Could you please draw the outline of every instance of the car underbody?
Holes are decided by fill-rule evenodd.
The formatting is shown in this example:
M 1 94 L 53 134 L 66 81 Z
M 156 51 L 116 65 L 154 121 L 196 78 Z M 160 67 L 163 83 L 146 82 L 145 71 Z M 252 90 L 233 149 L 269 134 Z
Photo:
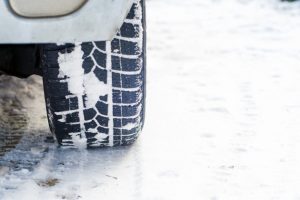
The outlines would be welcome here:
M 30 76 L 34 74 L 38 75 L 42 75 L 40 64 L 41 64 L 39 58 L 38 54 L 40 53 L 40 46 L 38 45 L 31 44 L 27 45 L 0 45 L 0 74 L 4 74 L 16 76 L 20 78 L 25 78 Z

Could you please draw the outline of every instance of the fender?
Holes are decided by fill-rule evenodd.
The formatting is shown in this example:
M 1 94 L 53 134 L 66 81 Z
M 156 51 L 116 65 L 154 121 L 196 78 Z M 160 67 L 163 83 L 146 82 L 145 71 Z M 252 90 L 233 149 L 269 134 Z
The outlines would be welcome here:
M 46 43 L 72 43 L 90 41 L 98 41 L 111 40 L 119 29 L 124 21 L 124 20 L 135 0 L 89 0 L 77 11 L 65 16 L 45 18 L 28 18 L 17 15 L 11 8 L 8 1 L 5 0 L 0 2 L 0 25 L 1 29 L 0 34 L 0 44 L 13 44 Z
M 60 16 L 67 15 L 73 12 L 74 12 L 83 6 L 87 1 L 88 0 L 8 0 L 11 7 L 13 11 L 17 14 L 21 16 L 34 18 L 35 17 L 55 17 Z

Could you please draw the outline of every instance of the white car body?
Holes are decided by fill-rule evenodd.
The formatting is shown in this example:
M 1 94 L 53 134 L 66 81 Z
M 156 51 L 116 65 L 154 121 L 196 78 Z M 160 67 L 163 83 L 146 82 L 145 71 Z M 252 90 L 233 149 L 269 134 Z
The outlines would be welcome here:
M 89 0 L 77 11 L 69 15 L 57 17 L 43 18 L 27 18 L 19 16 L 13 12 L 8 2 L 5 0 L 0 2 L 0 25 L 1 29 L 0 34 L 0 44 L 44 43 L 64 43 L 68 42 L 72 43 L 88 41 L 98 41 L 111 40 L 121 26 L 132 5 L 135 0 Z

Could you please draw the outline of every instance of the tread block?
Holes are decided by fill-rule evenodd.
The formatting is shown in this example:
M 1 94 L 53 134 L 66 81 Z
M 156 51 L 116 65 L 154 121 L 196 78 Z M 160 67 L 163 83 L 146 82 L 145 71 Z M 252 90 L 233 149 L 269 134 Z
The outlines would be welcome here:
M 139 26 L 135 24 L 127 23 L 125 22 L 122 26 L 120 30 L 120 36 L 128 38 L 135 38 L 139 36 Z
M 100 101 L 98 101 L 96 105 L 96 107 L 99 113 L 103 115 L 108 115 L 108 104 L 106 104 Z
M 127 91 L 113 90 L 113 97 L 114 103 L 124 103 L 126 104 L 135 103 L 139 102 L 142 97 L 140 96 L 142 95 L 140 91 Z
M 106 68 L 106 54 L 103 53 L 96 49 L 93 54 L 93 58 L 95 59 L 96 63 L 93 64 L 95 64 L 102 67 L 102 68 Z
M 85 120 L 90 120 L 94 118 L 97 114 L 97 113 L 94 108 L 92 108 L 84 110 L 84 116 Z
M 99 79 L 99 81 L 106 83 L 104 84 L 107 84 L 107 70 L 102 69 L 97 67 L 94 71 L 93 74 L 94 72 L 95 76 Z
M 114 105 L 113 108 L 113 115 L 119 117 L 129 117 L 134 116 L 140 113 L 138 112 L 140 111 L 138 106 L 122 106 Z
M 141 69 L 142 67 L 142 60 L 140 58 L 136 59 L 125 58 L 116 56 L 112 56 L 112 69 L 114 70 L 131 71 L 137 71 Z
M 85 129 L 89 132 L 89 129 L 93 129 L 97 128 L 98 125 L 97 124 L 93 119 L 92 121 L 84 124 L 85 125 Z
M 101 126 L 108 127 L 109 118 L 107 117 L 105 117 L 98 115 L 96 118 L 97 121 Z
M 95 64 L 91 57 L 88 57 L 83 60 L 83 65 L 84 73 L 86 74 L 90 73 L 92 69 L 95 65 Z

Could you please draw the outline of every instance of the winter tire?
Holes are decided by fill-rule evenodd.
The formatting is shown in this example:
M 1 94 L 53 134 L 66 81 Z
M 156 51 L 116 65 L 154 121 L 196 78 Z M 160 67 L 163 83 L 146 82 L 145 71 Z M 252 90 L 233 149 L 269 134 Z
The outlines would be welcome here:
M 134 142 L 138 136 L 143 126 L 144 119 L 145 87 L 145 59 L 146 55 L 145 46 L 145 9 L 144 0 L 134 3 L 129 13 L 122 26 L 112 41 L 105 41 L 89 42 L 74 44 L 49 44 L 43 45 L 41 50 L 45 96 L 49 125 L 51 130 L 56 136 L 58 143 L 62 145 L 71 146 L 83 145 L 89 147 L 128 145 Z

